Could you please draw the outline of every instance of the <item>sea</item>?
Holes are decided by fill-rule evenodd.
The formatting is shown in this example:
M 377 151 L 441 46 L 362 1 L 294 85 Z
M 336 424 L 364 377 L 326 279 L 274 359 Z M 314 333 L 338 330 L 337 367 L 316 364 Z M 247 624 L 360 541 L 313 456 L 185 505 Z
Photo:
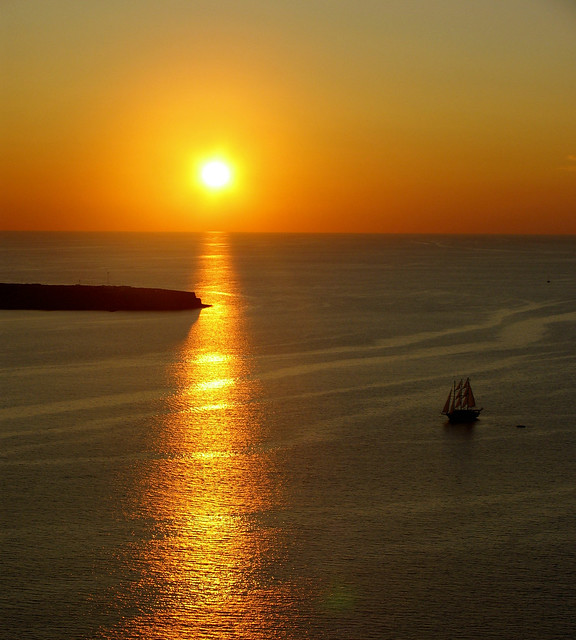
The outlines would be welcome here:
M 530 236 L 58 233 L 0 233 L 0 282 L 127 285 L 195 291 L 210 308 L 176 312 L 0 311 L 0 639 L 5 640 L 371 640 L 559 640 L 576 638 L 576 236 Z M 469 378 L 482 414 L 474 424 L 449 424 L 441 411 L 454 381 Z

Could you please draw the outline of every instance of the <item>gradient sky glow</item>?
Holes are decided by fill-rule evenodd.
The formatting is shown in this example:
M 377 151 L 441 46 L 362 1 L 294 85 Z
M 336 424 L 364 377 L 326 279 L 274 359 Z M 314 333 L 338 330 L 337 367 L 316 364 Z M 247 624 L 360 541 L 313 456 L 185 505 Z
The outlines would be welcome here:
M 0 187 L 0 228 L 25 230 L 260 231 L 499 233 L 576 233 L 576 0 L 169 0 L 4 0 L 0 6 L 2 77 Z M 203 160 L 220 156 L 234 166 L 234 188 L 217 194 L 204 192 L 193 174 Z

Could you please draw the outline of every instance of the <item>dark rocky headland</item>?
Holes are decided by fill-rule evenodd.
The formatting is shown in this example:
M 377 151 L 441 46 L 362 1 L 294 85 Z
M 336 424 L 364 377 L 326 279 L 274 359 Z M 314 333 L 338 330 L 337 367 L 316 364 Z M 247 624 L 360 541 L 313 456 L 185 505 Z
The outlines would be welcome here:
M 211 306 L 202 303 L 194 292 L 123 286 L 57 285 L 33 284 L 18 284 L 0 283 L 0 309 L 41 310 L 93 310 L 116 311 L 175 311 L 205 308 Z

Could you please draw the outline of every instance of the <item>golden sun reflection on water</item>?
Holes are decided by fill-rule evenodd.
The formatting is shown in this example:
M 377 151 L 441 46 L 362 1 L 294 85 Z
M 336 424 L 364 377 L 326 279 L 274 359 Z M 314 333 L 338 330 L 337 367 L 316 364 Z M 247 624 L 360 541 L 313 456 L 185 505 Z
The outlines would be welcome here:
M 272 498 L 268 458 L 262 450 L 257 383 L 251 379 L 245 356 L 247 340 L 243 327 L 232 264 L 225 241 L 217 234 L 208 238 L 201 274 L 196 274 L 194 288 L 215 306 L 204 311 L 192 326 L 171 373 L 176 391 L 170 403 L 171 410 L 161 426 L 159 461 L 151 467 L 145 483 L 143 502 L 154 532 L 143 556 L 147 568 L 141 587 L 153 601 L 152 612 L 136 616 L 131 631 L 137 637 L 172 639 L 193 638 L 267 638 L 273 635 L 270 626 L 279 613 L 278 593 L 282 591 L 274 582 L 265 568 L 270 562 L 269 551 L 274 548 L 275 529 L 266 525 L 266 511 L 271 508 Z

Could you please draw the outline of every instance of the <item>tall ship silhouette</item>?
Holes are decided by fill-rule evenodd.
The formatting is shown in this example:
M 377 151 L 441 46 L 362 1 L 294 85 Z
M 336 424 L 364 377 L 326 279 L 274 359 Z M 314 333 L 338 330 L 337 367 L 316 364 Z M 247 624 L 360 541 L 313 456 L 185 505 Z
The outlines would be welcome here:
M 483 409 L 477 407 L 473 392 L 470 383 L 470 379 L 466 378 L 465 382 L 462 378 L 459 382 L 454 381 L 443 409 L 441 413 L 448 417 L 449 421 L 454 423 L 461 422 L 471 422 L 476 420 Z

